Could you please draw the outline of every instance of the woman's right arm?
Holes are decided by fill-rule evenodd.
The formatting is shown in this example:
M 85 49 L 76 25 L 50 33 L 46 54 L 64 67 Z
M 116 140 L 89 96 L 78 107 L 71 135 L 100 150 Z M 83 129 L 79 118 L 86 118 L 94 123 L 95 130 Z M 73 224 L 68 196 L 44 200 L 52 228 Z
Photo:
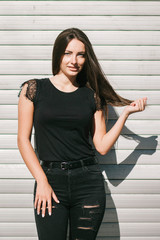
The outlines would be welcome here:
M 38 182 L 48 181 L 47 180 L 47 178 L 41 166 L 32 146 L 30 140 L 31 140 L 31 136 L 33 123 L 33 117 L 34 107 L 33 102 L 32 102 L 24 96 L 25 93 L 27 89 L 27 84 L 25 84 L 21 92 L 18 104 L 18 127 L 17 144 L 22 157 L 25 163 L 33 176 L 36 180 Z
M 28 84 L 26 83 L 23 87 L 19 98 L 18 107 L 18 127 L 17 144 L 18 148 L 23 159 L 30 172 L 37 182 L 37 191 L 35 201 L 35 209 L 38 202 L 37 211 L 38 212 L 40 212 L 41 202 L 43 200 L 42 213 L 45 215 L 46 200 L 48 203 L 48 211 L 52 212 L 51 211 L 51 194 L 56 202 L 58 202 L 58 200 L 54 192 L 48 182 L 48 180 L 41 166 L 32 146 L 31 141 L 31 137 L 33 122 L 34 105 L 33 102 L 28 99 L 25 95 L 27 88 Z

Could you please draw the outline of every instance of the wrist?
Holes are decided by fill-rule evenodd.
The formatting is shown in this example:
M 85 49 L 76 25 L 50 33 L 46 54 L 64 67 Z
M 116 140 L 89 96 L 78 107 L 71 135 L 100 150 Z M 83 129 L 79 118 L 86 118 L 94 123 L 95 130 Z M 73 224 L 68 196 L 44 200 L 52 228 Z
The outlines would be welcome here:
M 48 180 L 46 176 L 39 178 L 36 179 L 36 180 L 38 184 L 42 184 L 48 182 Z
M 124 110 L 121 115 L 125 117 L 127 119 L 129 115 L 129 113 Z

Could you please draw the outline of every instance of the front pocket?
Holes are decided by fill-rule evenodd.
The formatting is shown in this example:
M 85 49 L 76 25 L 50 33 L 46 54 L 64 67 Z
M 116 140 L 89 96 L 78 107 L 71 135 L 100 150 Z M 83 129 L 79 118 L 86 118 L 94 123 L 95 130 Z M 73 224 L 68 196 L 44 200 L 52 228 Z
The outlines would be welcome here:
M 46 175 L 46 177 L 49 173 L 51 169 L 48 167 L 41 165 L 43 166 L 41 166 L 43 170 Z

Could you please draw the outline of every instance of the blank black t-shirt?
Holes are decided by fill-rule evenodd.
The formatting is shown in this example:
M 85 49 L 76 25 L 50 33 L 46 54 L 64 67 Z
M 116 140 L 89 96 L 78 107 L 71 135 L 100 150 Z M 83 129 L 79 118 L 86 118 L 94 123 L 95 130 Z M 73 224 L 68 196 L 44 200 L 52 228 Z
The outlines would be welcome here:
M 25 96 L 34 103 L 34 107 L 33 124 L 35 131 L 34 139 L 35 151 L 39 160 L 50 161 L 73 161 L 82 159 L 91 156 L 95 156 L 95 151 L 91 142 L 90 136 L 90 130 L 92 122 L 93 115 L 96 110 L 96 106 L 94 96 L 94 91 L 86 86 L 81 86 L 74 91 L 70 92 L 64 92 L 56 88 L 50 80 L 49 78 L 44 78 L 38 79 L 34 78 L 36 79 L 31 79 L 22 83 L 20 87 L 22 87 L 26 83 L 28 84 Z M 21 89 L 18 96 L 19 97 L 22 89 Z

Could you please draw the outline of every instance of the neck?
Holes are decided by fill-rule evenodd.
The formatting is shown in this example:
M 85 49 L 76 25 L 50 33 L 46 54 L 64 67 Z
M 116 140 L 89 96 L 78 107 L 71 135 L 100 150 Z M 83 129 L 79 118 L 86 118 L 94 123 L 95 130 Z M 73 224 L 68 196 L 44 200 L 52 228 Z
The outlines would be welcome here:
M 69 87 L 70 86 L 80 87 L 79 86 L 79 85 L 76 81 L 76 76 L 69 76 L 63 74 L 63 73 L 59 73 L 55 75 L 54 74 L 53 78 L 58 81 L 59 81 L 59 78 L 61 83 L 61 84 Z

